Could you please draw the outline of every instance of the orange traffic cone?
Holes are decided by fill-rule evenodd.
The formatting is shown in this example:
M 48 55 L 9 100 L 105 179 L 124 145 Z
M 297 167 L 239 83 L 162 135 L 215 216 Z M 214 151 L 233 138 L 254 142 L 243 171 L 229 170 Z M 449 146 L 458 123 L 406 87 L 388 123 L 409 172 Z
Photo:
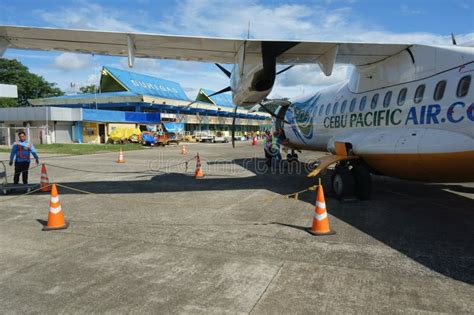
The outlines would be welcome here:
M 328 216 L 327 215 L 326 206 L 323 189 L 323 187 L 320 183 L 317 187 L 316 200 L 315 211 L 313 215 L 312 227 L 307 229 L 310 234 L 317 235 L 329 235 L 336 234 L 336 232 L 330 229 Z
M 196 179 L 203 178 L 204 176 L 204 175 L 201 169 L 201 163 L 199 154 L 198 152 L 196 157 L 197 159 L 196 165 L 195 176 Z
M 66 229 L 70 224 L 64 220 L 64 218 L 56 186 L 54 183 L 52 186 L 51 193 L 50 208 L 49 212 L 47 225 L 43 227 L 43 231 Z
M 49 180 L 46 169 L 45 164 L 42 164 L 41 174 L 40 187 L 40 191 L 45 192 L 51 191 L 51 187 L 49 184 Z
M 124 154 L 122 148 L 120 148 L 119 156 L 117 162 L 118 163 L 125 163 L 124 156 Z
M 181 152 L 182 155 L 186 155 L 187 153 L 185 145 L 183 143 L 182 147 Z

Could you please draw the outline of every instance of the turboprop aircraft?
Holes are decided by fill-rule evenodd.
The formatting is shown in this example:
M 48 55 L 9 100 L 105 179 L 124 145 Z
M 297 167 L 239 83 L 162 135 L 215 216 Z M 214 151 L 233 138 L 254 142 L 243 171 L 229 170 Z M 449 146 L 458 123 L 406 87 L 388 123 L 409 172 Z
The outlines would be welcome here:
M 320 159 L 320 164 L 309 176 L 314 176 L 332 164 L 336 164 L 332 184 L 336 197 L 355 196 L 361 199 L 368 199 L 371 189 L 371 173 L 407 179 L 440 182 L 459 182 L 474 181 L 474 89 L 470 87 L 474 70 L 474 48 L 455 45 L 449 46 L 435 46 L 414 44 L 360 43 L 310 41 L 286 41 L 176 36 L 165 35 L 9 26 L 0 26 L 0 56 L 8 48 L 40 50 L 53 50 L 121 56 L 127 56 L 131 68 L 135 57 L 186 60 L 233 64 L 232 72 L 217 64 L 230 80 L 230 84 L 215 94 L 231 91 L 235 106 L 242 106 L 258 104 L 275 118 L 275 128 L 283 133 L 286 146 L 293 150 L 287 158 L 297 160 L 296 149 L 326 151 L 331 154 Z M 265 100 L 273 88 L 276 76 L 294 65 L 316 63 L 327 76 L 331 75 L 335 63 L 349 64 L 355 66 L 350 80 L 318 91 L 311 96 L 289 102 L 282 102 L 276 112 L 268 110 Z M 277 64 L 288 65 L 282 70 L 277 72 Z

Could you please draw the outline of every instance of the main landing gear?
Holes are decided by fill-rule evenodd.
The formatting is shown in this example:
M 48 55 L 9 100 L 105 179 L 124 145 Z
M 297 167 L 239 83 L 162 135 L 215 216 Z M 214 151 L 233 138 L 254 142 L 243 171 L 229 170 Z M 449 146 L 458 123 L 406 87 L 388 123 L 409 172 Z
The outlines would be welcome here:
M 299 162 L 298 158 L 298 154 L 295 153 L 295 150 L 291 150 L 291 153 L 288 153 L 287 156 L 287 161 L 290 163 L 297 163 Z
M 365 164 L 360 161 L 353 160 L 351 161 L 345 161 L 339 162 L 336 166 L 331 180 L 333 191 L 337 199 L 341 200 L 345 199 L 356 198 L 362 200 L 366 200 L 370 198 L 372 187 L 372 183 L 369 170 Z

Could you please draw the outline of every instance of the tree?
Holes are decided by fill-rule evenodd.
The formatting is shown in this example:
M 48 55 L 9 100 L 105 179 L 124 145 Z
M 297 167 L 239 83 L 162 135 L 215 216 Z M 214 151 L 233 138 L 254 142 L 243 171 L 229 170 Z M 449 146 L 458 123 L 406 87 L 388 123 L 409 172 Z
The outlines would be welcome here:
M 56 83 L 47 82 L 43 77 L 30 72 L 29 69 L 20 62 L 15 60 L 0 58 L 0 83 L 17 85 L 18 89 L 18 99 L 14 99 L 0 98 L 0 107 L 5 107 L 26 106 L 28 103 L 27 99 L 50 97 L 64 95 L 64 93 L 60 89 L 56 87 Z
M 93 84 L 85 86 L 84 86 L 79 89 L 81 93 L 85 94 L 88 93 L 96 93 L 96 86 Z

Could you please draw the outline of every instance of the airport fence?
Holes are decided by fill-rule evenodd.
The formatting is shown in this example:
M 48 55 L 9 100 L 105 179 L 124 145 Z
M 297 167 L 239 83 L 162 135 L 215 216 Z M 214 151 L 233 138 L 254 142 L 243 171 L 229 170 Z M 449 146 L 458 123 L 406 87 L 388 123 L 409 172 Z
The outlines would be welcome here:
M 47 127 L 0 127 L 0 145 L 5 145 L 3 146 L 11 147 L 15 142 L 18 138 L 18 134 L 21 130 L 26 133 L 28 139 L 34 144 L 41 144 L 46 143 Z

